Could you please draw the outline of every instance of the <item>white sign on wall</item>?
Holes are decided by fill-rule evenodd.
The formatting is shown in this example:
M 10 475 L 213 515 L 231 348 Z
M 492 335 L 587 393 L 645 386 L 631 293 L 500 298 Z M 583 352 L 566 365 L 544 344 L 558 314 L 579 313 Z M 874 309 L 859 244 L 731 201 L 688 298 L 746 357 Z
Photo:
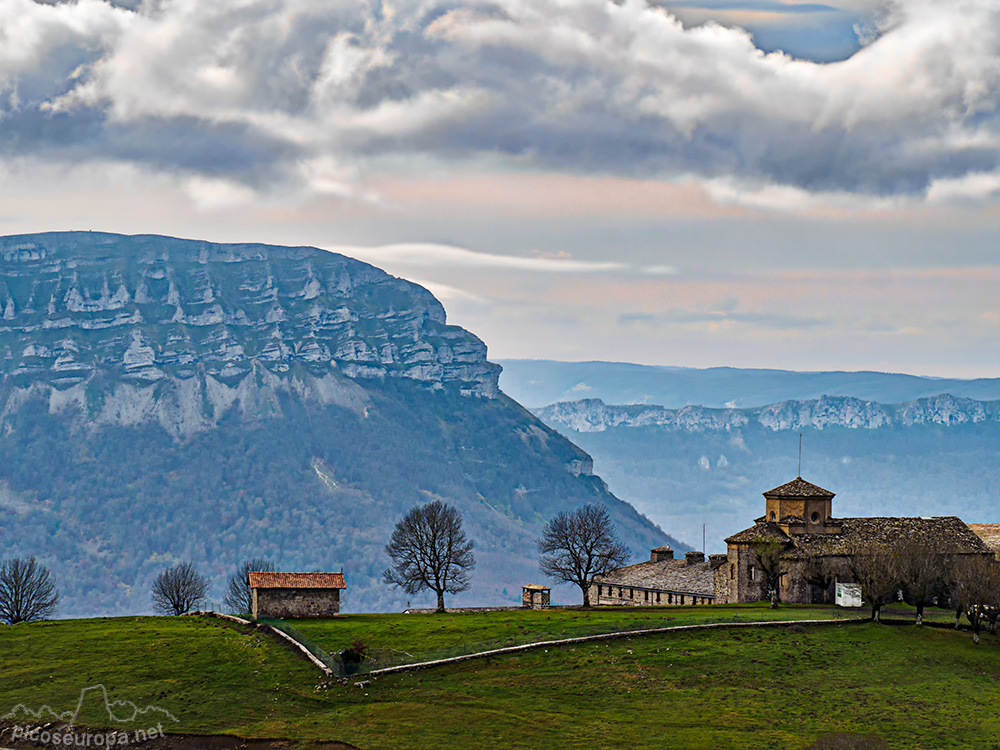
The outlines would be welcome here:
M 862 607 L 863 603 L 860 586 L 852 583 L 846 583 L 836 582 L 836 605 L 844 607 Z

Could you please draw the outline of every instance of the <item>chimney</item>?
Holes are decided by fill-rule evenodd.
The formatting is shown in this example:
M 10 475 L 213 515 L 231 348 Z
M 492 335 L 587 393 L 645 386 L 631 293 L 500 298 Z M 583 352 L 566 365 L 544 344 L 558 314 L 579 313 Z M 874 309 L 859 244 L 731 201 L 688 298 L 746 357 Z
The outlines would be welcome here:
M 705 558 L 703 552 L 699 551 L 692 551 L 686 553 L 685 558 L 686 565 L 690 566 L 699 563 L 703 563 Z
M 728 554 L 714 554 L 709 556 L 709 560 L 710 564 L 712 570 L 716 570 L 719 567 L 727 562 L 728 558 Z
M 661 546 L 651 550 L 650 557 L 650 562 L 660 562 L 674 559 L 674 551 L 668 546 Z

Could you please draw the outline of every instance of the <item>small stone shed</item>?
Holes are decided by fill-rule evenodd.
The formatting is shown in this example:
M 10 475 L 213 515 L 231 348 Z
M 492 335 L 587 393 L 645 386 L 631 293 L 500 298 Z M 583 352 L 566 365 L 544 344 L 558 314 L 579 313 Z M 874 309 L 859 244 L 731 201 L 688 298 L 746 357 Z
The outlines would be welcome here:
M 340 607 L 340 592 L 346 588 L 344 573 L 325 573 L 251 572 L 248 577 L 252 595 L 253 618 L 318 618 L 338 615 Z
M 533 609 L 544 609 L 550 607 L 550 588 L 539 584 L 529 584 L 522 587 L 522 607 Z

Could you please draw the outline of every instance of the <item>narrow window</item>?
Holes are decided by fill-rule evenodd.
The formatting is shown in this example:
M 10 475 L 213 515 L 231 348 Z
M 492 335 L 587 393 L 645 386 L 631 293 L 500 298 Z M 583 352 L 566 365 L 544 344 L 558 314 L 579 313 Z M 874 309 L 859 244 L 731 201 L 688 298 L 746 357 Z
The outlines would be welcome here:
M 657 592 L 656 595 L 656 602 L 658 605 L 661 601 L 661 596 L 660 592 Z
M 735 564 L 731 564 L 730 567 L 730 576 L 731 580 L 735 579 L 735 576 L 736 568 Z

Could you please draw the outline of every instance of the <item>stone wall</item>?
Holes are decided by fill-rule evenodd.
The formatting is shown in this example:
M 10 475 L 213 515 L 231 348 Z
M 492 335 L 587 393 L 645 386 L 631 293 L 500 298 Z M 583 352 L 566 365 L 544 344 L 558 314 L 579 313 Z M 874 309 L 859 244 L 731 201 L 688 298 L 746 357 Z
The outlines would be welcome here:
M 682 606 L 712 604 L 714 600 L 712 596 L 682 592 L 652 589 L 635 586 L 600 583 L 591 586 L 590 593 L 591 604 L 600 605 L 625 606 Z
M 339 615 L 340 589 L 253 589 L 253 618 L 319 618 Z

